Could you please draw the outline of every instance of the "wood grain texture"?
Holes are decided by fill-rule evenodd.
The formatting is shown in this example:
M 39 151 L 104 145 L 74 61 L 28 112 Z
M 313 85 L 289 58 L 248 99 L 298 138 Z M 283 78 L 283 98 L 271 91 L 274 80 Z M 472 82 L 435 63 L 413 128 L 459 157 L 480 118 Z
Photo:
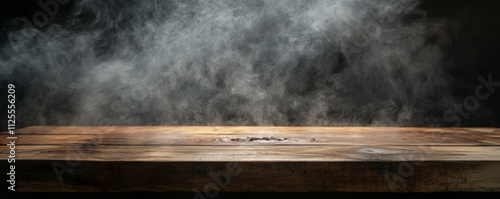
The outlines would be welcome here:
M 301 191 L 413 192 L 470 191 L 500 191 L 500 130 L 493 128 L 411 128 L 377 127 L 223 127 L 216 126 L 196 127 L 119 127 L 113 126 L 91 127 L 45 127 L 39 126 L 16 130 L 16 168 L 19 191 L 191 191 L 217 188 L 221 191 Z M 227 166 L 237 164 L 241 172 L 230 175 L 227 186 L 220 186 L 215 183 L 217 178 L 210 176 L 228 171 Z M 69 170 L 62 175 L 60 182 L 54 170 L 54 163 L 67 166 Z M 5 160 L 9 152 L 6 144 L 9 140 L 1 139 L 0 154 Z M 7 161 L 1 161 L 0 166 L 7 167 Z

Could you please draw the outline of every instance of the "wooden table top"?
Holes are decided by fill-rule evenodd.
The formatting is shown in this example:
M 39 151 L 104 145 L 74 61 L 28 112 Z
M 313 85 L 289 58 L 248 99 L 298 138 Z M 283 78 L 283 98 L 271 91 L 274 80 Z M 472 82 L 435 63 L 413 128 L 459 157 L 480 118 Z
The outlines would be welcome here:
M 23 172 L 31 174 L 27 181 L 20 180 L 20 189 L 26 191 L 112 191 L 135 190 L 158 191 L 190 191 L 195 187 L 203 188 L 210 180 L 209 171 L 223 169 L 228 163 L 238 163 L 242 168 L 241 174 L 224 189 L 228 191 L 422 191 L 500 191 L 500 130 L 495 128 L 358 127 L 281 127 L 241 126 L 58 126 L 34 126 L 16 130 L 16 162 L 26 169 L 18 173 L 22 176 Z M 168 176 L 168 180 L 161 180 L 163 185 L 143 183 L 139 188 L 123 185 L 129 178 L 135 178 L 139 175 L 148 175 L 152 178 Z M 54 162 L 79 162 L 77 166 L 68 165 L 76 174 L 67 172 L 63 181 L 54 174 Z M 184 174 L 163 173 L 131 172 L 142 168 L 158 170 L 168 168 Z M 5 160 L 9 152 L 7 145 L 10 140 L 1 138 L 0 153 Z M 410 185 L 390 184 L 394 176 L 398 181 L 411 181 Z M 99 177 L 86 174 L 90 169 L 100 172 Z M 113 168 L 125 172 L 118 174 L 108 168 Z M 267 186 L 259 186 L 257 182 L 267 181 Z M 404 173 L 403 164 L 411 174 Z M 86 179 L 87 184 L 83 183 L 80 178 Z M 176 178 L 189 178 L 184 181 Z M 345 172 L 339 174 L 339 169 Z

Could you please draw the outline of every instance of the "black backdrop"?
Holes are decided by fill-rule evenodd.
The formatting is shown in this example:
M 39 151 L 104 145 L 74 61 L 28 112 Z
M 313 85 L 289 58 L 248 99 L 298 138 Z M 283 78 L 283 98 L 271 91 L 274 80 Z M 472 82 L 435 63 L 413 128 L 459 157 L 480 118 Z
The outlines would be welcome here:
M 464 99 L 468 96 L 474 95 L 475 89 L 479 83 L 478 76 L 486 77 L 491 74 L 494 80 L 500 81 L 500 68 L 498 59 L 500 50 L 500 13 L 497 1 L 483 0 L 422 0 L 420 6 L 430 20 L 449 19 L 458 25 L 452 31 L 451 42 L 444 47 L 445 56 L 443 63 L 446 67 L 446 72 L 452 76 L 452 93 L 456 99 Z M 7 26 L 4 22 L 14 18 L 23 17 L 30 18 L 39 8 L 36 0 L 26 0 L 22 1 L 9 0 L 0 2 L 0 45 L 5 45 L 7 32 L 15 30 L 15 26 Z M 460 126 L 466 127 L 477 126 L 485 126 L 496 127 L 500 126 L 500 91 L 494 92 L 488 99 L 480 102 L 481 108 L 473 112 L 472 116 L 463 120 Z M 25 87 L 30 86 L 23 76 L 19 75 L 5 79 L 0 79 L 0 88 L 6 88 L 8 83 L 24 82 L 17 85 L 17 107 L 22 108 Z M 60 7 L 61 11 L 50 23 L 57 23 L 65 18 L 72 8 L 72 2 Z M 6 92 L 1 92 L 0 97 L 1 104 L 0 109 L 1 120 L 4 124 L 7 112 L 6 99 Z M 0 130 L 5 130 L 7 125 L 0 125 Z M 450 127 L 454 123 L 448 123 Z

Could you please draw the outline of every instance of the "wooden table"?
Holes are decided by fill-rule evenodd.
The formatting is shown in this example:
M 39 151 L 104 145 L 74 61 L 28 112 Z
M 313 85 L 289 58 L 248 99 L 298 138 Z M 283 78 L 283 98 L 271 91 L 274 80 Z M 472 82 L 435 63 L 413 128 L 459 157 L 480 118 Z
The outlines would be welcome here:
M 16 130 L 16 173 L 17 191 L 75 191 L 84 192 L 107 191 L 186 191 L 201 194 L 206 198 L 221 191 L 238 192 L 268 191 L 273 192 L 345 191 L 350 192 L 411 192 L 500 191 L 500 130 L 495 128 L 405 128 L 383 127 L 290 127 L 196 126 L 165 127 L 149 126 L 132 127 L 104 126 L 97 127 L 67 126 L 62 127 L 46 126 L 36 126 Z M 0 163 L 1 168 L 8 168 L 7 158 L 9 150 L 6 144 L 10 141 L 3 137 L 0 150 L 3 159 Z

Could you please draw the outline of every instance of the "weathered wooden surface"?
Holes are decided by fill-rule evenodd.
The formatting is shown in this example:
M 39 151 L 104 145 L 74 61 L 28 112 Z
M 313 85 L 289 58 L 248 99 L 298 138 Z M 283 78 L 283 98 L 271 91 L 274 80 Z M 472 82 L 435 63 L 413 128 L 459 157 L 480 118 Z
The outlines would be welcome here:
M 500 130 L 493 128 L 396 128 L 374 127 L 162 127 L 30 127 L 17 130 L 16 151 L 16 177 L 19 191 L 189 191 L 198 190 L 243 191 L 341 191 L 374 192 L 500 191 Z M 215 183 L 217 178 L 211 177 L 214 173 L 228 174 L 229 180 L 222 186 Z M 0 153 L 5 160 L 8 155 L 7 139 L 1 139 Z M 67 170 L 58 179 L 53 165 L 64 165 Z M 230 173 L 228 165 L 234 166 L 240 172 Z M 6 167 L 6 161 L 2 161 L 0 166 Z M 226 178 L 219 178 L 223 183 Z

